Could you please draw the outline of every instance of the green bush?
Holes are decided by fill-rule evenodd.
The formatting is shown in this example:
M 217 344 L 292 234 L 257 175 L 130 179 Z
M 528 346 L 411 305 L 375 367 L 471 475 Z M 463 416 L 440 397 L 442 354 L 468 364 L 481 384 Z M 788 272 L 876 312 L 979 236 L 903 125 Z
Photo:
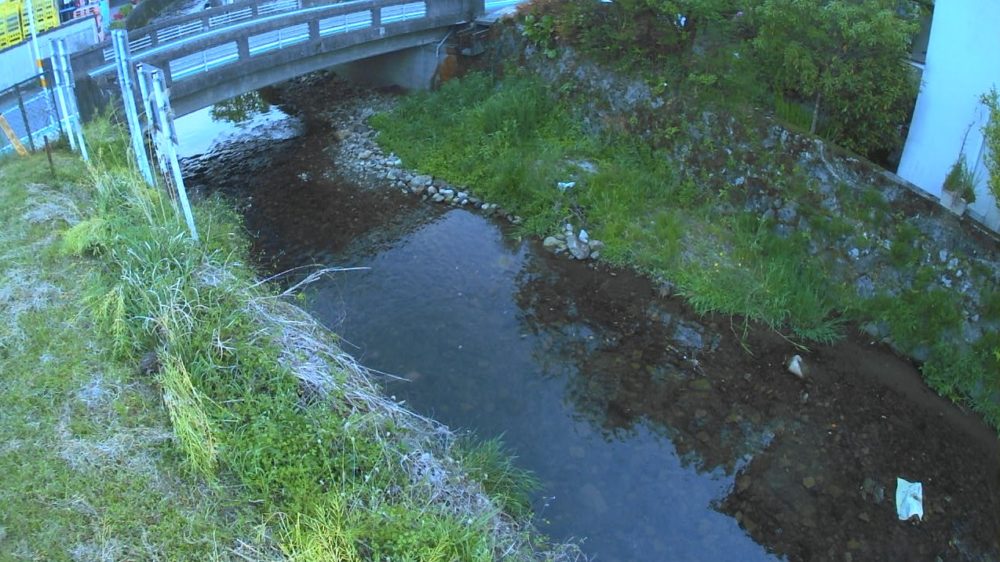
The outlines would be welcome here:
M 905 122 L 917 91 L 917 83 L 907 63 L 911 38 L 917 29 L 913 14 L 900 15 L 901 4 L 893 0 L 875 0 L 860 2 L 849 0 L 763 0 L 752 12 L 755 35 L 751 42 L 753 56 L 763 81 L 771 85 L 782 96 L 810 103 L 816 118 L 823 116 L 831 139 L 862 154 L 892 150 L 902 144 L 898 127 Z M 811 128 L 814 132 L 818 128 L 814 118 Z

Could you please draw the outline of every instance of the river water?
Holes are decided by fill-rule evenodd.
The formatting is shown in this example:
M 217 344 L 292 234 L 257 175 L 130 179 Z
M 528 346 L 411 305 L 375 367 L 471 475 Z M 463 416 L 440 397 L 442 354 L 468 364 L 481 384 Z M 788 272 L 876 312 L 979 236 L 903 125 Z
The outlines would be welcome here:
M 177 129 L 187 156 L 186 169 L 194 189 L 223 191 L 241 204 L 262 267 L 285 269 L 313 264 L 369 269 L 335 274 L 306 288 L 306 308 L 344 338 L 346 349 L 368 366 L 400 378 L 385 378 L 386 390 L 421 413 L 484 438 L 498 436 L 543 483 L 533 500 L 538 526 L 556 540 L 580 539 L 584 551 L 598 560 L 799 560 L 976 559 L 996 552 L 997 507 L 994 451 L 965 430 L 972 422 L 923 390 L 908 364 L 855 338 L 808 354 L 812 379 L 802 383 L 782 368 L 795 347 L 766 329 L 741 342 L 725 318 L 700 318 L 635 274 L 551 256 L 535 241 L 518 239 L 506 226 L 464 209 L 429 206 L 392 190 L 353 185 L 330 170 L 326 135 L 305 133 L 297 120 L 272 107 L 261 109 L 240 126 L 216 121 L 208 110 L 180 119 Z M 896 476 L 931 482 L 925 523 L 898 522 L 891 502 Z

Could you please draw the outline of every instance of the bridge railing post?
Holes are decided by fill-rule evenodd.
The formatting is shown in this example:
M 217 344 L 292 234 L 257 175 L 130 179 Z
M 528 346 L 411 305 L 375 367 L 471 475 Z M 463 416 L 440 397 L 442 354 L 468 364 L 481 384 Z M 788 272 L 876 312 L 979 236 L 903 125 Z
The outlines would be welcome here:
M 207 31 L 211 29 L 211 19 L 212 15 L 203 11 L 200 18 L 202 29 L 202 31 Z
M 240 60 L 245 60 L 250 57 L 249 44 L 249 35 L 245 35 L 238 38 L 236 42 L 237 44 L 237 50 L 238 56 Z M 310 26 L 310 35 L 312 38 L 312 30 Z M 317 37 L 318 35 L 318 27 L 317 29 Z

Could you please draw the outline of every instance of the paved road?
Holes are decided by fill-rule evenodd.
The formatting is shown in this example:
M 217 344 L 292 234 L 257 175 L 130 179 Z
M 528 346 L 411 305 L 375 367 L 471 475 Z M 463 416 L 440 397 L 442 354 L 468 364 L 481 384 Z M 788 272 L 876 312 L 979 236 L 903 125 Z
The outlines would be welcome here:
M 58 124 L 55 119 L 54 115 L 55 108 L 50 108 L 45 95 L 41 90 L 36 88 L 32 91 L 23 91 L 25 111 L 28 117 L 28 124 L 33 136 L 40 145 L 42 136 L 46 134 L 52 139 L 59 134 Z M 15 94 L 11 92 L 6 95 L 0 96 L 0 112 L 9 124 L 26 148 L 31 148 L 25 123 Z M 5 154 L 15 150 L 5 135 L 0 134 L 0 154 Z

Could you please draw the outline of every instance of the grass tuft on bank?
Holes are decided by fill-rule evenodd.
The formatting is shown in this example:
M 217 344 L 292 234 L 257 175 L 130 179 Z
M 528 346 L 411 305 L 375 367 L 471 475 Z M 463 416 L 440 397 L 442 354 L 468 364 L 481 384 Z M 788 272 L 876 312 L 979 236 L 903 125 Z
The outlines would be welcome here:
M 96 164 L 89 170 L 69 155 L 58 155 L 61 179 L 49 180 L 38 157 L 2 161 L 5 188 L 0 212 L 9 228 L 0 243 L 4 258 L 0 301 L 7 319 L 0 340 L 3 380 L 0 389 L 0 464 L 6 476 L 0 486 L 0 551 L 30 558 L 63 559 L 90 555 L 114 558 L 192 560 L 227 559 L 485 561 L 499 558 L 573 560 L 579 555 L 569 546 L 547 550 L 530 527 L 530 504 L 509 492 L 533 481 L 497 452 L 467 470 L 452 451 L 453 433 L 385 398 L 364 369 L 338 348 L 335 337 L 254 277 L 239 217 L 222 200 L 208 199 L 194 207 L 202 243 L 193 243 L 168 194 L 145 185 L 128 159 L 122 132 L 104 122 L 87 130 Z M 505 474 L 508 488 L 494 500 L 477 480 L 480 474 Z M 44 208 L 54 219 L 31 222 Z

